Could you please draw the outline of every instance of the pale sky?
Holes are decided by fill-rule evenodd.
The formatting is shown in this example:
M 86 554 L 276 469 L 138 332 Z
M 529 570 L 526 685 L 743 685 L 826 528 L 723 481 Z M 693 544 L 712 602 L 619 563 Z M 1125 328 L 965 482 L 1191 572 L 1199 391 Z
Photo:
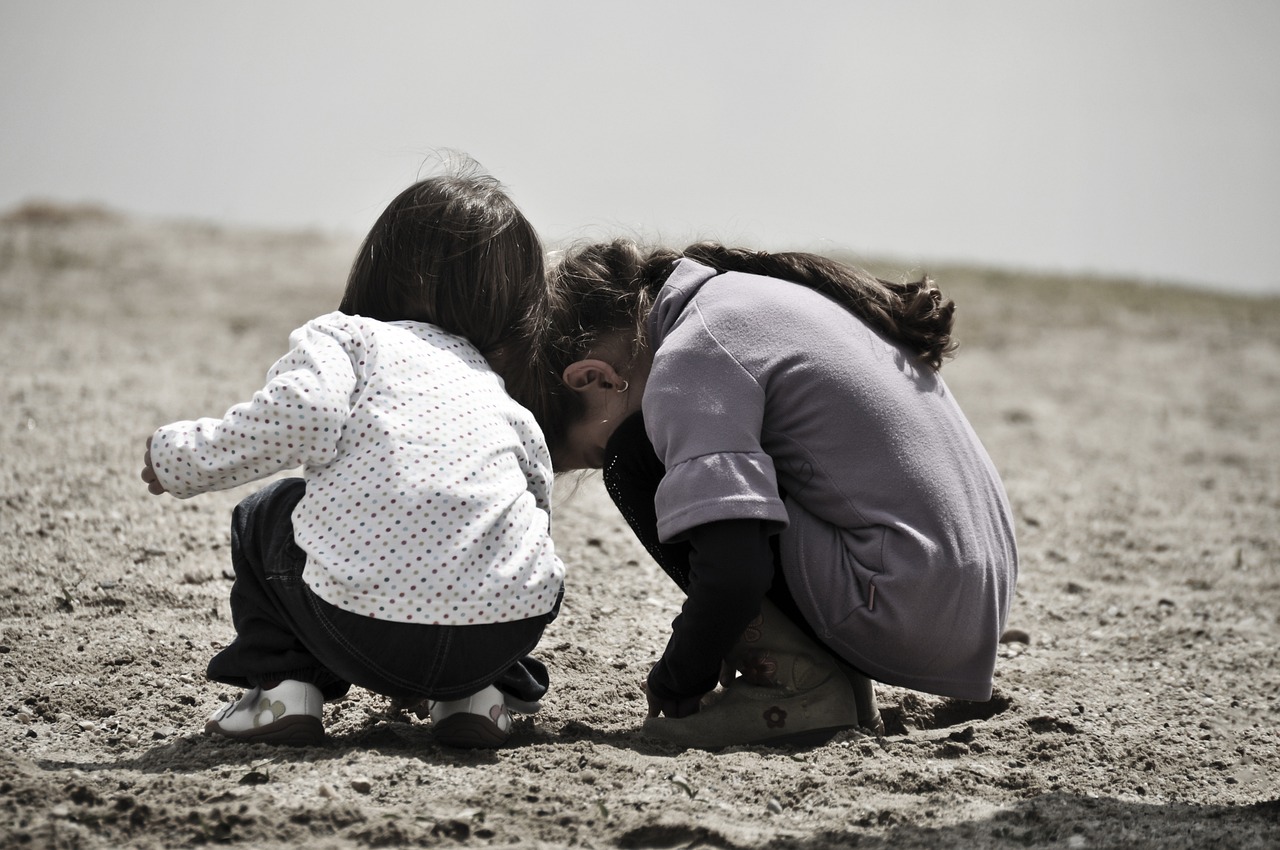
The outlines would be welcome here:
M 362 235 L 388 200 L 416 177 L 434 149 L 465 150 L 505 183 L 548 242 L 626 234 L 674 244 L 702 237 L 765 248 L 843 249 L 927 269 L 930 262 L 969 261 L 1023 269 L 1113 274 L 1280 294 L 1280 3 L 1273 0 L 1071 0 L 736 2 L 679 0 L 449 3 L 309 0 L 215 2 L 0 0 L 1 210 L 30 198 L 100 202 L 129 213 L 280 227 L 313 227 Z

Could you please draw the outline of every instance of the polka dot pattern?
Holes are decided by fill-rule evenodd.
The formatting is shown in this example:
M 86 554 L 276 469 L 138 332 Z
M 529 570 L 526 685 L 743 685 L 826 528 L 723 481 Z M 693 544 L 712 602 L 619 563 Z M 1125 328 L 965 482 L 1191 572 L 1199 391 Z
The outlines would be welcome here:
M 179 498 L 243 484 L 284 469 L 303 467 L 308 489 L 293 514 L 295 539 L 308 556 L 304 577 L 316 594 L 347 611 L 390 621 L 458 625 L 513 621 L 550 612 L 562 583 L 564 569 L 550 538 L 551 462 L 544 439 L 532 416 L 506 394 L 501 380 L 470 342 L 420 322 L 386 323 L 335 313 L 314 320 L 291 335 L 291 349 L 268 373 L 266 386 L 248 402 L 231 408 L 221 420 L 209 418 L 166 425 L 152 437 L 152 461 L 160 482 Z

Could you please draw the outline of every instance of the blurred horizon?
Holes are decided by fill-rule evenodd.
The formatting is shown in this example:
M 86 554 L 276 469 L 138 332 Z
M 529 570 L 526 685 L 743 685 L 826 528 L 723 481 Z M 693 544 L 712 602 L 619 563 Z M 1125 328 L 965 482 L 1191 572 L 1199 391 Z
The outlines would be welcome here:
M 978 265 L 1011 270 L 1130 278 L 1249 293 L 1280 294 L 1280 3 L 1267 0 L 1082 2 L 1052 6 L 1009 0 L 799 3 L 783 12 L 761 2 L 647 3 L 643 15 L 627 7 L 573 0 L 529 5 L 483 0 L 465 6 L 388 0 L 366 3 L 232 0 L 212 6 L 126 0 L 0 4 L 0 106 L 7 117 L 5 156 L 0 157 L 0 211 L 31 201 L 96 203 L 132 216 L 199 220 L 238 226 L 362 235 L 386 203 L 447 150 L 466 152 L 505 184 L 549 245 L 624 234 L 680 246 L 699 237 L 769 249 L 795 248 L 924 266 Z

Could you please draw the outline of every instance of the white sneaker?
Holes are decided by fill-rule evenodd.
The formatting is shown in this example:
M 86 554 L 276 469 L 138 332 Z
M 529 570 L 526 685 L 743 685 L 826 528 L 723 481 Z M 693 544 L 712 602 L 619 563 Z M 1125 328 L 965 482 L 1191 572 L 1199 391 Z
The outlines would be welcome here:
M 435 738 L 441 743 L 449 746 L 469 748 L 484 748 L 498 746 L 505 742 L 509 736 L 512 720 L 503 694 L 495 686 L 489 686 L 468 697 L 447 701 L 433 701 L 430 705 L 430 714 Z
M 225 706 L 212 714 L 205 725 L 205 732 L 243 741 L 304 745 L 321 743 L 325 738 L 322 720 L 323 696 L 316 685 L 295 680 L 283 680 L 276 686 L 266 690 L 256 687 L 246 692 L 240 699 Z

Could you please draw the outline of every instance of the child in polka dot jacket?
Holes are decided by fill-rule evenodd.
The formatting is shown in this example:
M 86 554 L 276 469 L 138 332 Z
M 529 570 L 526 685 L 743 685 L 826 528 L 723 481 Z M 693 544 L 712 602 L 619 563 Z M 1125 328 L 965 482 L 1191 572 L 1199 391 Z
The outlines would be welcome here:
M 549 682 L 545 666 L 529 655 L 558 610 L 564 570 L 549 533 L 551 463 L 543 437 L 531 414 L 514 402 L 492 364 L 523 356 L 524 328 L 544 315 L 547 300 L 542 249 L 535 231 L 494 180 L 472 174 L 454 174 L 420 181 L 397 197 L 377 221 L 353 264 L 339 312 L 318 317 L 290 335 L 291 350 L 270 369 L 265 388 L 218 419 L 208 418 L 162 426 L 148 441 L 143 478 L 152 493 L 185 497 L 246 483 L 300 465 L 304 477 L 280 479 L 243 500 L 234 510 L 231 535 L 235 579 L 230 600 L 236 638 L 208 663 L 208 678 L 248 689 L 243 697 L 215 712 L 204 727 L 210 733 L 248 741 L 308 744 L 323 740 L 322 702 L 343 696 L 352 684 L 410 703 L 427 703 L 436 739 L 453 746 L 492 746 L 506 741 L 511 711 L 534 712 Z

